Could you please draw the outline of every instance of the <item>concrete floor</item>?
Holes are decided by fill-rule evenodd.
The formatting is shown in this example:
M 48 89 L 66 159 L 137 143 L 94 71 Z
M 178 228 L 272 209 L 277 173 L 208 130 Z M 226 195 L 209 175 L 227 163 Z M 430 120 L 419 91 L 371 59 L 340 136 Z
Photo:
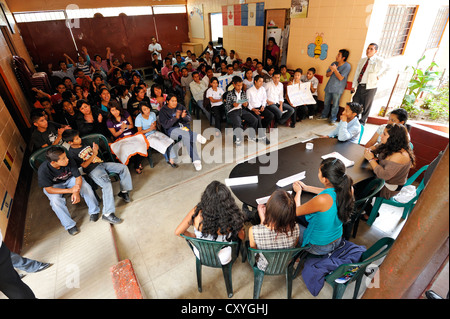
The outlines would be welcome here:
M 124 223 L 112 227 L 104 221 L 90 222 L 84 201 L 74 206 L 69 203 L 68 207 L 81 232 L 72 238 L 64 229 L 50 207 L 48 200 L 37 184 L 37 177 L 34 173 L 29 200 L 22 256 L 54 264 L 43 272 L 26 275 L 23 279 L 40 299 L 116 299 L 110 270 L 119 260 L 130 259 L 146 299 L 195 299 L 199 298 L 212 299 L 227 298 L 225 286 L 221 270 L 203 267 L 203 293 L 197 292 L 195 258 L 184 239 L 174 236 L 174 230 L 191 208 L 197 204 L 204 189 L 213 180 L 224 181 L 237 162 L 255 154 L 251 153 L 238 157 L 232 163 L 203 163 L 203 171 L 197 172 L 186 156 L 182 158 L 189 161 L 175 169 L 166 164 L 161 154 L 153 152 L 155 167 L 151 168 L 145 160 L 143 173 L 139 176 L 131 168 L 134 190 L 131 194 L 132 202 L 127 204 L 116 197 L 117 215 L 124 219 Z M 371 228 L 361 222 L 355 243 L 369 247 L 379 239 L 386 236 L 396 237 L 404 222 L 401 218 L 401 210 L 387 206 Z M 278 128 L 278 143 L 275 138 L 275 133 L 271 133 L 270 149 L 282 148 L 329 132 L 334 128 L 328 122 L 319 120 L 304 120 L 293 129 L 283 126 Z M 234 299 L 251 299 L 253 292 L 253 272 L 248 262 L 242 263 L 240 256 L 233 266 L 233 277 Z M 285 276 L 265 277 L 261 293 L 261 299 L 286 299 Z M 327 283 L 317 297 L 311 296 L 300 275 L 294 280 L 292 295 L 293 299 L 330 299 L 333 291 Z M 212 149 L 222 151 L 222 156 L 232 154 L 234 145 L 221 146 L 219 140 L 211 138 L 203 148 L 203 156 Z M 362 142 L 369 140 L 377 127 L 367 123 Z M 344 298 L 351 298 L 353 285 L 347 289 Z M 206 120 L 202 115 L 202 128 L 208 127 Z M 113 183 L 115 192 L 119 192 L 119 183 Z M 267 148 L 259 142 L 259 153 Z M 117 240 L 117 251 L 114 244 L 113 232 Z M 249 143 L 245 142 L 242 147 L 247 148 Z M 6 297 L 0 293 L 0 299 Z

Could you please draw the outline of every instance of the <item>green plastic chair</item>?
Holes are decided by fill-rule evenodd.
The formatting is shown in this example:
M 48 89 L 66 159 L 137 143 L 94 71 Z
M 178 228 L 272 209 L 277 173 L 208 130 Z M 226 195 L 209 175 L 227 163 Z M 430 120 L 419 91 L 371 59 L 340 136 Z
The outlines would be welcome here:
M 344 238 L 349 241 L 350 235 L 353 229 L 353 235 L 352 233 L 353 238 L 356 238 L 357 231 L 359 224 L 360 217 L 363 213 L 367 205 L 372 199 L 383 187 L 386 182 L 382 179 L 374 179 L 367 185 L 365 187 L 362 192 L 359 196 L 360 198 L 355 200 L 353 212 L 351 216 L 350 221 L 344 225 Z
M 375 220 L 379 209 L 382 204 L 386 204 L 391 205 L 397 207 L 402 207 L 404 208 L 403 212 L 402 219 L 406 219 L 407 217 L 414 207 L 416 202 L 420 195 L 425 185 L 424 186 L 423 178 L 416 190 L 416 196 L 407 203 L 400 203 L 392 199 L 386 199 L 381 197 L 377 197 L 367 222 L 368 225 L 371 226 Z M 413 175 L 408 179 L 404 186 L 410 185 L 427 169 L 429 165 L 426 165 L 421 168 Z
M 83 137 L 82 136 L 82 141 L 87 143 L 87 144 L 91 145 L 95 142 L 99 147 L 99 150 L 98 155 L 103 161 L 108 162 L 116 162 L 116 161 L 111 151 L 109 144 L 109 142 L 105 136 L 101 134 L 93 133 L 95 134 L 90 134 Z M 108 173 L 109 177 L 113 179 L 114 181 L 118 181 L 119 179 L 119 175 L 115 173 Z
M 42 148 L 37 150 L 31 154 L 29 159 L 29 163 L 33 170 L 34 170 L 37 174 L 39 166 L 46 160 L 45 154 L 46 156 L 46 152 L 50 147 L 49 145 L 48 147 Z M 67 155 L 67 150 L 66 153 Z
M 360 136 L 359 137 L 358 144 L 362 143 L 361 142 L 362 137 L 364 132 L 364 125 L 361 124 L 360 126 L 361 126 Z
M 184 235 L 180 235 L 185 239 L 189 246 L 194 251 L 194 246 L 199 251 L 200 259 L 196 257 L 196 267 L 198 291 L 202 293 L 202 277 L 201 270 L 203 265 L 205 266 L 222 269 L 228 296 L 230 299 L 233 295 L 232 280 L 232 266 L 238 256 L 241 243 L 237 241 L 227 242 L 214 241 L 189 237 Z M 231 261 L 226 265 L 222 265 L 218 256 L 219 251 L 225 247 L 231 247 L 232 251 L 231 255 L 232 257 Z M 243 256 L 243 263 L 245 260 Z
M 354 290 L 353 299 L 357 298 L 363 277 L 372 274 L 376 269 L 376 267 L 371 268 L 367 272 L 367 268 L 374 262 L 384 257 L 389 251 L 394 243 L 394 239 L 388 237 L 384 237 L 379 240 L 361 255 L 360 261 L 357 263 L 342 264 L 335 270 L 325 277 L 325 281 L 333 287 L 333 299 L 341 299 L 347 287 L 351 282 L 356 281 Z M 340 283 L 335 281 L 339 279 L 343 279 Z
M 286 275 L 287 295 L 287 299 L 291 299 L 292 291 L 292 283 L 294 276 L 294 263 L 308 247 L 304 247 L 287 249 L 279 249 L 269 250 L 248 248 L 248 261 L 254 272 L 254 286 L 253 299 L 259 299 L 263 280 L 265 275 Z M 256 258 L 257 254 L 262 254 L 268 262 L 267 268 L 264 271 L 258 268 L 256 262 Z

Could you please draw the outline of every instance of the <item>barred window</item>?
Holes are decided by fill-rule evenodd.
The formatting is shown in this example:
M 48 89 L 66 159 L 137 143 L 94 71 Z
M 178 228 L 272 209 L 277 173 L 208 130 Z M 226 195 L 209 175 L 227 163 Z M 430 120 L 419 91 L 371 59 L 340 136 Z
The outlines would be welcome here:
M 449 6 L 444 6 L 439 9 L 431 32 L 427 43 L 426 49 L 429 49 L 438 47 L 440 42 L 449 18 Z
M 378 54 L 383 57 L 387 58 L 404 54 L 407 42 L 414 20 L 418 6 L 389 5 L 381 36 Z

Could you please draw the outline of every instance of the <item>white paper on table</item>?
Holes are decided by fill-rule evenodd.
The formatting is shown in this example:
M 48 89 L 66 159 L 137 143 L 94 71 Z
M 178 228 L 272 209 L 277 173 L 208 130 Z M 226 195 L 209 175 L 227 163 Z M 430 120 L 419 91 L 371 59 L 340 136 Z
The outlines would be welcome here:
M 242 185 L 253 184 L 258 183 L 258 177 L 257 175 L 255 176 L 239 177 L 235 178 L 231 178 L 225 179 L 225 182 L 226 186 L 235 186 Z
M 339 153 L 337 152 L 333 152 L 322 156 L 321 158 L 324 159 L 332 157 L 336 158 L 340 160 L 344 163 L 345 167 L 349 167 L 354 165 L 354 161 L 352 161 L 348 159 Z
M 310 88 L 311 86 L 311 82 L 304 82 L 306 83 L 294 84 L 287 86 L 287 93 L 291 104 L 295 106 L 304 105 L 316 104 L 316 102 L 312 95 Z
M 286 186 L 295 182 L 301 180 L 305 178 L 305 171 L 302 172 L 282 179 L 280 179 L 276 184 L 277 186 L 282 187 Z
M 258 205 L 261 204 L 266 204 L 268 201 L 271 195 L 270 195 L 268 196 L 267 196 L 256 199 L 256 201 Z M 292 191 L 288 191 L 288 193 L 292 194 Z

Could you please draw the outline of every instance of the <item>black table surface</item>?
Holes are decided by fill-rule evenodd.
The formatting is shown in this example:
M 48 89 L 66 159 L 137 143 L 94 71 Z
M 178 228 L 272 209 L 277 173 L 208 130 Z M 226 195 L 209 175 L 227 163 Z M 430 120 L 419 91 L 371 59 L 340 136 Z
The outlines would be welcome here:
M 352 178 L 355 184 L 369 180 L 375 176 L 370 165 L 364 157 L 364 146 L 349 142 L 341 142 L 334 138 L 317 138 L 307 142 L 314 143 L 313 150 L 306 150 L 306 142 L 297 144 L 275 151 L 278 155 L 272 153 L 263 155 L 236 165 L 229 174 L 229 178 L 233 178 L 258 175 L 258 183 L 245 185 L 233 186 L 230 187 L 235 196 L 242 202 L 253 207 L 257 206 L 256 199 L 271 195 L 275 190 L 280 188 L 276 184 L 279 180 L 299 173 L 305 170 L 305 178 L 302 180 L 305 184 L 318 187 L 323 187 L 318 178 L 318 174 L 319 166 L 322 160 L 321 156 L 328 154 L 335 151 L 350 160 L 354 161 L 354 165 L 346 169 L 346 173 Z M 267 155 L 273 160 L 278 160 L 278 168 L 274 174 L 261 174 L 260 168 L 271 164 L 267 162 Z M 301 199 L 303 203 L 312 198 L 315 194 L 303 192 Z M 292 184 L 281 188 L 287 190 L 292 190 Z

